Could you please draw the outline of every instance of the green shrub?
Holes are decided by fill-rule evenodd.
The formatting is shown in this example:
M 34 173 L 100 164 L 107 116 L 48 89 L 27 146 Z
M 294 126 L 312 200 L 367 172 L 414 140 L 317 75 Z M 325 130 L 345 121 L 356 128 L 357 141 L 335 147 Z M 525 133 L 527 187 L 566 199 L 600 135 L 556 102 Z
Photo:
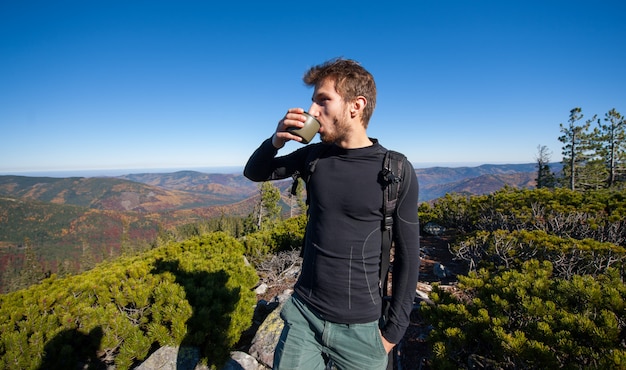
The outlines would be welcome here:
M 213 368 L 220 368 L 228 358 L 230 350 L 250 323 L 255 297 L 251 289 L 258 279 L 253 268 L 246 264 L 243 255 L 244 248 L 237 240 L 222 233 L 213 233 L 155 249 L 140 256 L 122 259 L 101 265 L 84 274 L 61 279 L 55 276 L 27 289 L 0 296 L 0 369 L 74 368 L 77 363 L 95 366 L 103 358 L 113 359 L 117 369 L 127 369 L 146 357 L 153 348 L 165 345 L 191 345 L 200 347 L 204 361 Z M 82 338 L 87 345 L 77 345 L 73 338 Z
M 307 221 L 306 215 L 303 214 L 274 224 L 272 228 L 248 234 L 241 238 L 243 244 L 245 249 L 245 254 L 249 256 L 257 256 L 272 253 L 300 248 L 303 242 L 306 223 Z
M 534 261 L 525 262 L 521 270 L 492 272 L 484 269 L 459 277 L 461 293 L 453 293 L 436 287 L 431 296 L 434 306 L 422 305 L 423 317 L 434 326 L 429 338 L 433 353 L 432 364 L 434 368 L 448 369 L 471 368 L 477 359 L 496 368 L 510 369 L 517 368 L 567 368 L 614 369 L 626 367 L 626 350 L 623 346 L 626 334 L 626 286 L 615 269 L 610 269 L 604 274 L 597 277 L 576 275 L 571 279 L 553 278 L 551 263 Z
M 551 235 L 541 230 L 530 231 L 526 230 L 514 231 L 497 230 L 492 232 L 484 231 L 479 231 L 461 238 L 454 243 L 450 250 L 460 259 L 468 261 L 470 270 L 474 270 L 478 268 L 489 268 L 520 269 L 523 263 L 531 258 L 541 261 L 551 261 L 557 277 L 569 278 L 574 274 L 584 275 L 588 274 L 595 275 L 603 273 L 610 267 L 620 268 L 626 260 L 626 248 L 606 242 L 601 242 L 591 239 L 578 240 Z
M 607 242 L 626 247 L 626 190 L 601 190 L 578 192 L 565 189 L 515 189 L 506 187 L 492 194 L 468 197 L 456 194 L 448 194 L 434 202 L 432 207 L 421 206 L 420 213 L 448 228 L 453 228 L 463 233 L 471 233 L 477 231 L 514 230 L 541 230 L 553 235 L 578 239 L 592 239 L 602 242 Z

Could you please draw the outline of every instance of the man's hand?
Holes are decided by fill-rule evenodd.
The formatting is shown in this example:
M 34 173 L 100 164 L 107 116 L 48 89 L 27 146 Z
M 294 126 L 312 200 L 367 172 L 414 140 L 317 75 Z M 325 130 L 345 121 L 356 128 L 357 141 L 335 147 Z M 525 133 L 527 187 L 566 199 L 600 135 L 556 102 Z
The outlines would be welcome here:
M 291 134 L 286 130 L 291 127 L 303 128 L 306 117 L 301 113 L 304 113 L 304 109 L 300 108 L 291 108 L 279 122 L 276 131 L 272 137 L 272 143 L 275 148 L 279 149 L 283 147 L 287 141 L 291 140 L 302 141 L 301 137 Z
M 388 341 L 382 336 L 382 334 L 381 333 L 381 337 L 383 345 L 388 355 L 393 348 L 394 348 L 395 344 Z

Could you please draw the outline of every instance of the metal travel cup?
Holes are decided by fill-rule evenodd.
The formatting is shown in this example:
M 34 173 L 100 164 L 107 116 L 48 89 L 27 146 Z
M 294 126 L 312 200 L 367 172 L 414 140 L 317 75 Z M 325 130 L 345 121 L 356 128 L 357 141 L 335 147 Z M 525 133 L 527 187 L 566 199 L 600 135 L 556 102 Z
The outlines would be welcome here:
M 308 113 L 304 112 L 303 114 L 307 117 L 302 128 L 291 127 L 286 130 L 291 133 L 300 137 L 303 139 L 301 143 L 308 144 L 314 137 L 320 128 L 320 122 Z

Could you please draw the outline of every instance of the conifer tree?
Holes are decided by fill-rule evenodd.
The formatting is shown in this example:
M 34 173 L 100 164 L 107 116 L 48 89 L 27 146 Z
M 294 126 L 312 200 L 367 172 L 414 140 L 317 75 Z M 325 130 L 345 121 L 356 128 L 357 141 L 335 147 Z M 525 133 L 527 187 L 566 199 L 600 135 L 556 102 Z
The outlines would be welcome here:
M 19 285 L 23 288 L 38 283 L 44 276 L 41 264 L 39 262 L 32 243 L 29 238 L 25 238 L 24 245 L 24 258 L 23 267 L 20 273 L 19 279 L 20 281 Z
M 600 144 L 598 149 L 600 155 L 606 164 L 608 172 L 607 186 L 612 187 L 618 179 L 626 174 L 626 124 L 623 116 L 613 108 L 605 116 L 604 120 L 606 123 L 602 124 L 598 120 L 599 132 L 598 130 Z
M 553 188 L 556 184 L 555 185 L 556 180 L 553 172 L 551 172 L 549 162 L 550 164 L 551 154 L 547 146 L 539 145 L 537 146 L 538 152 L 536 157 L 537 167 L 538 169 L 536 181 L 536 188 Z
M 595 114 L 592 119 L 588 120 L 582 125 L 577 124 L 583 117 L 582 110 L 579 106 L 570 110 L 570 117 L 567 125 L 560 123 L 560 131 L 564 134 L 558 138 L 564 145 L 562 153 L 563 155 L 563 169 L 564 177 L 570 190 L 576 190 L 577 181 L 577 177 L 589 158 L 588 152 L 590 148 L 588 130 L 591 124 L 596 118 Z
M 281 212 L 281 208 L 279 203 L 281 198 L 279 189 L 269 181 L 259 184 L 259 199 L 252 212 L 245 221 L 247 232 L 264 229 L 280 219 Z

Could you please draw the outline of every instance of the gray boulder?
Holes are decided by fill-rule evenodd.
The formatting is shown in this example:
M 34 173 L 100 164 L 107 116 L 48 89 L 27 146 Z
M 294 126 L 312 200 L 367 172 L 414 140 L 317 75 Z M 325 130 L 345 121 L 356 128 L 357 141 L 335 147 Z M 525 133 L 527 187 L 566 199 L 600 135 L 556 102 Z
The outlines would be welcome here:
M 277 297 L 279 305 L 268 315 L 260 326 L 253 339 L 249 350 L 249 354 L 258 360 L 262 364 L 270 368 L 273 366 L 273 360 L 274 350 L 279 339 L 284 325 L 283 321 L 280 317 L 280 312 L 284 303 L 291 296 L 291 291 L 287 291 Z

